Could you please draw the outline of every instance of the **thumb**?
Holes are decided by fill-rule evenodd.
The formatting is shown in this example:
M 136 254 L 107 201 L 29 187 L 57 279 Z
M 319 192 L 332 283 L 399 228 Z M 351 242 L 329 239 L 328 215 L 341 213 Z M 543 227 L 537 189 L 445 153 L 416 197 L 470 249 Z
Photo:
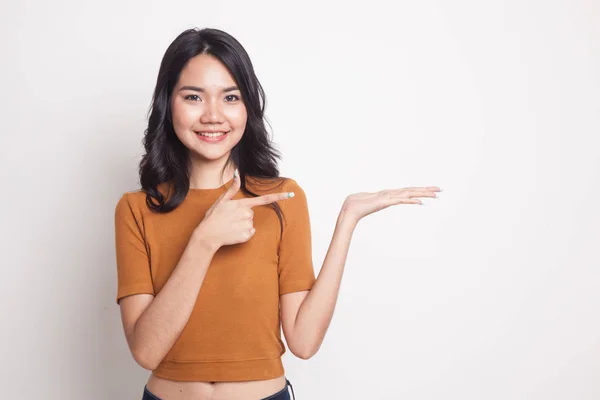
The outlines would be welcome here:
M 222 201 L 227 201 L 232 199 L 236 194 L 239 190 L 241 185 L 241 181 L 239 176 L 239 172 L 237 168 L 236 168 L 234 172 L 234 177 L 231 185 L 224 194 L 221 200 Z

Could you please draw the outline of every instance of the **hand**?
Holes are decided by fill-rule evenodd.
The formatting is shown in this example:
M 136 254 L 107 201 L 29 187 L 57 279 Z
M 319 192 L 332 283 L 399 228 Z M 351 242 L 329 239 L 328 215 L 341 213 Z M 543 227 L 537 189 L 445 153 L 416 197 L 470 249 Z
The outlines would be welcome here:
M 206 240 L 213 246 L 215 250 L 225 245 L 231 245 L 248 241 L 254 235 L 255 231 L 253 223 L 253 207 L 272 203 L 276 201 L 288 199 L 293 197 L 293 193 L 286 192 L 270 194 L 253 198 L 249 198 L 232 200 L 239 190 L 241 183 L 236 169 L 232 185 L 215 202 L 207 211 L 204 218 L 196 229 L 201 231 L 201 237 Z
M 386 208 L 393 205 L 402 204 L 423 204 L 421 200 L 415 197 L 425 197 L 436 198 L 436 192 L 442 191 L 440 188 L 433 186 L 427 187 L 410 187 L 406 188 L 385 190 L 373 193 L 364 192 L 353 194 L 347 197 L 342 208 L 342 213 L 357 223 L 359 220 L 368 215 Z

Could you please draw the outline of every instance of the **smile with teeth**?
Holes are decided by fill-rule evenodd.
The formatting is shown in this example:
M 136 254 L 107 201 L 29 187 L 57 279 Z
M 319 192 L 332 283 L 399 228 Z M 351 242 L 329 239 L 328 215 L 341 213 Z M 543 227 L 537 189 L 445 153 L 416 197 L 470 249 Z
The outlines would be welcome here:
M 209 133 L 205 132 L 197 132 L 198 135 L 211 138 L 218 137 L 225 135 L 228 132 L 213 132 Z

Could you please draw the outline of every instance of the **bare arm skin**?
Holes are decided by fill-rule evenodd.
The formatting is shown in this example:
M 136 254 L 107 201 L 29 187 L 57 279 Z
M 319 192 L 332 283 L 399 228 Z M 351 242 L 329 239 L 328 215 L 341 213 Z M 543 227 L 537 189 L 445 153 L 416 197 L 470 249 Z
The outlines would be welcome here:
M 339 216 L 333 237 L 317 279 L 310 291 L 306 291 L 286 294 L 281 296 L 282 325 L 290 351 L 298 357 L 304 359 L 312 357 L 318 350 L 324 338 L 331 321 L 337 300 L 343 273 L 352 235 L 355 227 L 355 223 Z
M 359 193 L 349 196 L 345 201 L 337 220 L 332 239 L 319 274 L 311 290 L 280 295 L 280 305 L 282 324 L 285 337 L 291 352 L 300 358 L 307 359 L 313 356 L 319 350 L 332 319 L 338 296 L 345 264 L 353 233 L 360 219 L 372 213 L 397 204 L 422 204 L 421 200 L 413 197 L 436 197 L 435 192 L 440 191 L 436 186 L 425 188 L 407 188 L 392 190 L 386 190 L 374 193 Z
M 136 362 L 145 369 L 152 370 L 156 368 L 180 335 L 190 316 L 211 261 L 216 251 L 215 247 L 204 240 L 201 232 L 195 231 L 190 240 L 171 276 L 156 297 L 149 294 L 142 294 L 125 297 L 120 302 L 121 316 L 127 343 Z

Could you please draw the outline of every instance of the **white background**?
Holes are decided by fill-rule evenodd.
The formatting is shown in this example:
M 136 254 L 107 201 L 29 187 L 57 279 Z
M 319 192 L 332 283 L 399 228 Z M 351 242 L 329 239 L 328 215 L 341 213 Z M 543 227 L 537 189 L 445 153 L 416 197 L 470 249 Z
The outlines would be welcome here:
M 295 178 L 307 192 L 313 229 L 314 261 L 318 273 L 342 202 L 349 193 L 397 187 L 437 185 L 444 189 L 439 199 L 425 200 L 426 206 L 396 206 L 363 219 L 355 231 L 334 319 L 320 352 L 307 362 L 286 353 L 283 363 L 299 399 L 600 399 L 600 211 L 600 4 L 596 0 L 339 2 L 227 1 L 9 1 L 0 5 L 1 63 L 0 145 L 2 277 L 0 281 L 1 398 L 17 399 L 139 399 L 148 373 L 136 365 L 128 352 L 115 300 L 116 278 L 113 223 L 114 205 L 123 192 L 136 189 L 142 135 L 160 60 L 169 43 L 186 27 L 216 27 L 232 33 L 247 48 L 266 91 L 274 141 L 283 153 L 282 175 Z

